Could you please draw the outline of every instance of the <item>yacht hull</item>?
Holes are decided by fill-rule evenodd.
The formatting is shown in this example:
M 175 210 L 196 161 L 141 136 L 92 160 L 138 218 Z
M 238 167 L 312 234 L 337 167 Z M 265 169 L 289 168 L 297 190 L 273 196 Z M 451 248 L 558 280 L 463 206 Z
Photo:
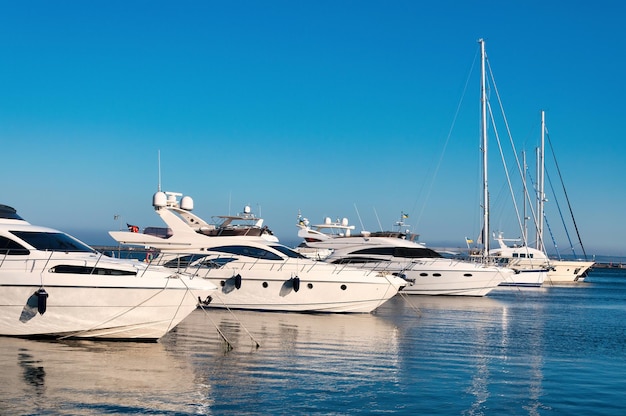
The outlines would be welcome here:
M 594 262 L 588 261 L 578 261 L 574 260 L 570 261 L 562 260 L 551 260 L 550 264 L 552 268 L 547 272 L 546 283 L 567 283 L 580 282 L 584 281 L 585 276 L 588 270 L 593 266 Z
M 546 279 L 547 273 L 547 269 L 523 269 L 514 269 L 515 273 L 511 277 L 500 283 L 500 286 L 507 286 L 530 287 L 541 287 Z
M 455 260 L 432 259 L 415 262 L 408 265 L 404 262 L 381 262 L 376 265 L 365 263 L 362 267 L 371 267 L 376 270 L 382 270 L 389 271 L 394 268 L 396 274 L 404 276 L 409 283 L 403 290 L 403 293 L 411 295 L 473 296 L 485 296 L 514 273 L 511 269 L 484 266 L 478 263 L 462 262 Z
M 41 288 L 40 275 L 30 277 L 22 275 L 11 279 L 3 276 L 0 280 L 0 335 L 26 337 L 129 339 L 155 341 L 172 329 L 197 307 L 199 297 L 203 299 L 215 292 L 214 286 L 204 282 L 191 288 L 179 279 L 157 278 L 100 276 L 83 275 L 79 277 L 63 276 L 56 278 L 45 278 L 43 287 L 47 295 L 43 306 L 35 293 Z M 43 314 L 37 308 L 43 308 Z M 128 280 L 135 280 L 130 285 Z
M 356 313 L 370 313 L 394 296 L 406 284 L 405 280 L 395 276 L 370 271 L 352 270 L 345 267 L 335 267 L 322 263 L 297 267 L 297 265 L 284 266 L 278 271 L 269 264 L 265 268 L 262 263 L 256 263 L 253 268 L 245 267 L 237 269 L 212 269 L 198 273 L 200 277 L 209 281 L 219 288 L 212 297 L 209 307 L 222 308 L 273 311 L 300 312 Z

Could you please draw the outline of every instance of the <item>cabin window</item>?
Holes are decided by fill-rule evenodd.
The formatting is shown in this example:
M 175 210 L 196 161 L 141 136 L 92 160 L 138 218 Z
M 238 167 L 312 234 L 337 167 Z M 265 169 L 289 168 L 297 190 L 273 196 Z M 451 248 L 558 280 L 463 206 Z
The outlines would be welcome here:
M 253 247 L 249 246 L 242 246 L 235 245 L 231 246 L 227 246 L 215 247 L 210 250 L 214 251 L 221 252 L 232 254 L 245 256 L 254 258 L 258 259 L 271 260 L 281 261 L 284 259 L 276 254 L 262 248 Z
M 56 265 L 49 271 L 53 273 L 76 274 L 111 275 L 117 275 L 115 276 L 124 275 L 136 275 L 135 271 L 102 268 L 96 267 L 85 266 L 67 265 Z
M 202 261 L 199 265 L 202 267 L 207 268 L 214 268 L 214 269 L 223 267 L 225 264 L 238 259 L 231 257 L 217 257 L 219 258 L 206 259 Z
M 12 240 L 2 236 L 0 236 L 0 254 L 7 255 L 27 255 L 31 252 L 18 243 Z
M 187 255 L 175 258 L 164 263 L 164 266 L 170 268 L 185 268 L 195 261 L 206 257 L 206 255 L 189 254 L 191 255 Z
M 332 264 L 357 264 L 376 263 L 380 263 L 384 261 L 384 260 L 379 259 L 375 258 L 361 257 L 345 257 L 347 258 L 342 258 L 332 261 Z
M 512 257 L 514 258 L 518 258 L 519 256 L 519 254 L 517 253 L 512 253 Z
M 293 250 L 285 246 L 279 245 L 272 245 L 271 247 L 276 250 L 282 253 L 291 258 L 306 258 L 306 256 L 296 252 Z
M 375 247 L 371 248 L 367 248 L 353 252 L 353 254 L 370 255 L 380 255 L 407 258 L 439 258 L 442 256 L 433 250 L 427 248 L 417 247 Z
M 95 250 L 65 233 L 55 232 L 20 231 L 11 231 L 12 234 L 25 241 L 38 250 L 47 251 L 78 252 L 86 252 L 95 253 Z

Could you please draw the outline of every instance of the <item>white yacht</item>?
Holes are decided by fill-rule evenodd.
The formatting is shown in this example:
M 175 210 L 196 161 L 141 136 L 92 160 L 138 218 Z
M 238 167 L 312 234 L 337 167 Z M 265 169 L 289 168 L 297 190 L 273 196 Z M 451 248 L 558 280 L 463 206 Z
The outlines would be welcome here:
M 508 246 L 502 234 L 501 232 L 495 237 L 500 247 L 489 250 L 489 258 L 494 260 L 504 267 L 508 267 L 513 269 L 517 272 L 514 279 L 511 281 L 501 283 L 502 286 L 513 286 L 540 287 L 547 279 L 548 273 L 551 268 L 550 261 L 543 251 L 524 245 L 518 245 Z
M 568 198 L 568 205 L 572 221 L 578 237 L 578 242 L 585 259 L 577 259 L 564 260 L 559 254 L 558 259 L 550 259 L 550 267 L 547 275 L 546 282 L 555 284 L 579 282 L 584 281 L 586 274 L 595 262 L 588 260 L 577 226 Z M 547 201 L 545 190 L 545 179 L 546 175 L 545 160 L 545 145 L 546 137 L 545 112 L 541 110 L 541 134 L 540 145 L 537 151 L 538 159 L 537 163 L 538 167 L 537 202 L 537 233 L 536 248 L 545 252 L 544 235 L 544 206 Z M 562 188 L 566 193 L 564 183 L 557 165 L 557 170 Z M 573 245 L 570 240 L 570 245 L 574 254 Z M 569 233 L 566 233 L 569 240 Z M 556 164 L 556 156 L 554 160 Z
M 378 232 L 363 232 L 353 235 L 354 226 L 350 226 L 347 219 L 333 222 L 327 217 L 323 224 L 310 226 L 307 219 L 299 217 L 298 224 L 298 236 L 305 240 L 296 250 L 314 258 L 320 258 L 329 264 L 348 265 L 365 269 L 389 272 L 405 278 L 410 284 L 403 289 L 403 293 L 421 295 L 441 295 L 484 296 L 503 282 L 512 280 L 514 270 L 457 259 L 445 258 L 435 251 L 412 239 L 413 234 L 398 231 Z
M 142 233 L 115 231 L 108 233 L 120 244 L 137 245 L 155 249 L 160 253 L 154 261 L 178 270 L 186 270 L 219 286 L 209 306 L 238 309 L 303 312 L 371 312 L 396 294 L 407 283 L 404 279 L 384 272 L 356 269 L 340 265 L 332 265 L 307 258 L 276 242 L 272 242 L 260 236 L 212 236 L 202 232 L 205 222 L 190 212 L 193 208 L 193 200 L 187 196 L 178 199 L 182 194 L 158 192 L 154 195 L 153 206 L 170 231 L 169 236 L 163 237 Z
M 151 267 L 138 261 L 119 260 L 107 257 L 65 233 L 49 228 L 32 225 L 19 216 L 14 208 L 0 204 L 0 335 L 26 337 L 131 339 L 158 340 L 197 308 L 199 300 L 205 300 L 218 289 L 214 284 L 163 268 Z

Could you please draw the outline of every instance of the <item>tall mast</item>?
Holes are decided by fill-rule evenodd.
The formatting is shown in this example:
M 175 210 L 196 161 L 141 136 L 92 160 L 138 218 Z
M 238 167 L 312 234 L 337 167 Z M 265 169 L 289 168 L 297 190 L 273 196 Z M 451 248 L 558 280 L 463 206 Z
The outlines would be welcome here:
M 488 186 L 487 139 L 487 105 L 486 82 L 486 62 L 485 43 L 483 39 L 479 39 L 481 50 L 481 129 L 482 143 L 481 147 L 482 155 L 482 168 L 483 190 L 482 200 L 483 218 L 483 228 L 481 237 L 483 244 L 485 258 L 488 254 L 489 250 L 489 201 Z
M 543 251 L 544 206 L 545 198 L 545 161 L 544 157 L 545 145 L 545 113 L 542 109 L 541 114 L 541 137 L 540 148 L 538 149 L 537 172 L 538 183 L 537 208 L 537 237 L 536 248 L 541 251 Z
M 526 211 L 527 207 L 526 202 L 526 196 L 528 191 L 527 182 L 527 168 L 526 155 L 526 151 L 522 151 L 523 163 L 523 175 L 522 179 L 523 191 L 523 199 L 522 197 L 523 205 L 523 230 L 522 234 L 523 240 L 522 240 L 524 245 L 527 245 L 528 239 L 528 220 L 529 218 Z

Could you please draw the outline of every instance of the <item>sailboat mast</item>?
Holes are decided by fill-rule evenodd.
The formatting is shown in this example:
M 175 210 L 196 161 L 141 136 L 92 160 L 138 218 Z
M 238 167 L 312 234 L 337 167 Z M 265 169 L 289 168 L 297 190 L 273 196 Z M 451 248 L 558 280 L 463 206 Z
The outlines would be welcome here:
M 544 157 L 545 145 L 545 113 L 542 109 L 541 114 L 541 138 L 540 147 L 538 151 L 537 171 L 538 184 L 537 219 L 537 237 L 536 248 L 541 251 L 543 251 L 544 206 L 545 198 L 545 161 Z
M 482 142 L 481 146 L 482 156 L 482 168 L 483 190 L 482 200 L 483 216 L 483 227 L 481 236 L 484 249 L 484 256 L 487 256 L 489 251 L 489 202 L 488 185 L 487 140 L 487 105 L 486 82 L 486 64 L 485 43 L 483 39 L 479 39 L 481 50 L 481 130 Z
M 523 240 L 523 244 L 527 246 L 528 238 L 528 220 L 529 218 L 526 211 L 527 208 L 525 195 L 526 196 L 528 191 L 527 182 L 527 172 L 526 151 L 522 151 L 523 169 L 523 175 L 522 179 L 523 191 L 523 199 L 522 197 L 523 205 L 523 236 L 522 234 Z

